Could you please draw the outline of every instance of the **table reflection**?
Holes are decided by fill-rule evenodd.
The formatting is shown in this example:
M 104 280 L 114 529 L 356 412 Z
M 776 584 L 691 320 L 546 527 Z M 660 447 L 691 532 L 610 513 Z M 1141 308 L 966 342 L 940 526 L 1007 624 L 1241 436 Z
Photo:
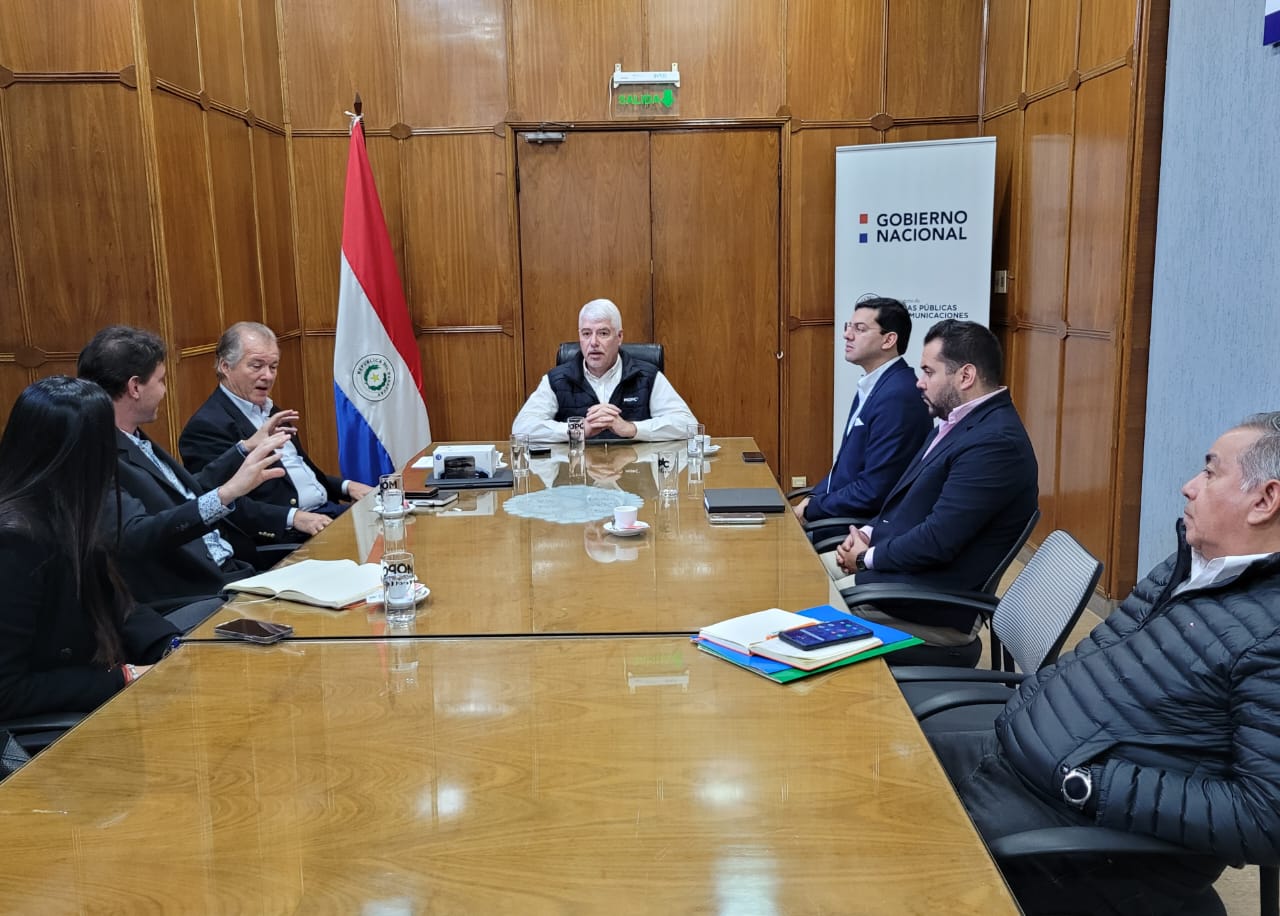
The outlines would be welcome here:
M 8 906 L 43 912 L 139 908 L 181 911 L 355 911 L 371 901 L 401 900 L 412 912 L 591 912 L 606 903 L 622 912 L 739 912 L 749 888 L 757 910 L 848 912 L 853 893 L 872 887 L 879 912 L 1013 912 L 1001 882 L 883 665 L 859 665 L 784 688 L 705 655 L 680 638 L 302 641 L 270 646 L 187 644 L 3 787 L 0 812 L 14 837 L 0 882 Z M 152 859 L 164 862 L 165 882 L 148 881 Z
M 769 607 L 801 609 L 827 602 L 830 581 L 791 513 L 772 516 L 760 527 L 709 526 L 697 484 L 690 485 L 684 463 L 678 500 L 659 500 L 655 454 L 672 443 L 596 445 L 586 449 L 586 480 L 570 484 L 564 445 L 553 447 L 551 457 L 533 460 L 534 471 L 522 479 L 521 488 L 461 491 L 458 502 L 437 510 L 414 513 L 404 521 L 403 543 L 414 555 L 416 572 L 433 594 L 418 608 L 416 635 L 693 632 L 709 622 Z M 380 613 L 357 608 L 334 612 L 275 600 L 247 606 L 238 599 L 195 631 L 194 638 L 211 638 L 214 625 L 233 616 L 255 616 L 292 625 L 298 636 L 370 637 L 386 633 Z M 363 501 L 296 552 L 295 558 L 378 560 L 389 534 L 395 543 L 400 529 L 382 520 Z M 555 491 L 600 502 L 587 519 L 564 525 L 511 514 L 505 506 Z M 710 486 L 775 486 L 768 467 L 722 459 L 703 462 L 703 478 Z M 639 519 L 651 528 L 634 540 L 605 535 L 599 525 L 619 502 L 639 502 Z M 754 444 L 747 440 L 720 440 L 731 455 Z M 422 484 L 409 471 L 404 481 L 411 490 Z

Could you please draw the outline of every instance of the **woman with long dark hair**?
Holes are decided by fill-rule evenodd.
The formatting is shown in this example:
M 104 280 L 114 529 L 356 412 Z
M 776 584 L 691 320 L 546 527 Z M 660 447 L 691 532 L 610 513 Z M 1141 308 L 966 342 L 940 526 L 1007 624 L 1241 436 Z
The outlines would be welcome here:
M 134 606 L 99 536 L 99 520 L 116 467 L 114 417 L 111 400 L 98 384 L 56 375 L 31 384 L 17 398 L 0 442 L 0 619 L 0 718 L 60 711 L 89 711 L 158 661 L 179 631 L 149 608 Z

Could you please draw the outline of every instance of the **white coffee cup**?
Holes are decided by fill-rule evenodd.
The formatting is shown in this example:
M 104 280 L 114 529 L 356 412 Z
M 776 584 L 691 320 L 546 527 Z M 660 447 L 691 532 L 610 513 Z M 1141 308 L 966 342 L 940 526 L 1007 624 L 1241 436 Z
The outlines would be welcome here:
M 614 527 L 618 529 L 632 528 L 636 525 L 638 512 L 638 508 L 634 506 L 620 506 L 615 508 L 614 513 Z
M 702 451 L 705 455 L 707 449 L 711 446 L 711 436 L 704 434 L 700 436 L 702 447 Z

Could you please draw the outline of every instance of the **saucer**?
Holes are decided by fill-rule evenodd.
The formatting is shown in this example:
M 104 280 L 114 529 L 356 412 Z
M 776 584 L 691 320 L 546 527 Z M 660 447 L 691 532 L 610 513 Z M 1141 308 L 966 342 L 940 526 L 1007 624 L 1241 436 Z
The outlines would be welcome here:
M 604 531 L 608 534 L 620 537 L 633 537 L 642 534 L 650 528 L 649 524 L 643 521 L 637 520 L 634 526 L 629 528 L 615 528 L 613 521 L 606 521 L 603 526 Z
M 400 516 L 392 516 L 392 518 L 406 518 L 411 515 L 417 513 L 421 513 L 429 511 L 430 507 L 414 505 L 412 501 L 407 501 L 405 510 Z M 384 517 L 381 501 L 375 500 L 372 505 L 372 512 L 379 517 Z
M 420 582 L 416 582 L 414 586 L 414 598 L 415 604 L 420 603 L 430 595 L 430 589 L 424 584 Z M 383 591 L 380 589 L 371 593 L 366 596 L 366 603 L 370 605 L 381 606 L 383 603 Z
M 717 453 L 721 449 L 721 445 L 717 444 L 713 444 L 704 447 L 702 455 L 712 455 Z

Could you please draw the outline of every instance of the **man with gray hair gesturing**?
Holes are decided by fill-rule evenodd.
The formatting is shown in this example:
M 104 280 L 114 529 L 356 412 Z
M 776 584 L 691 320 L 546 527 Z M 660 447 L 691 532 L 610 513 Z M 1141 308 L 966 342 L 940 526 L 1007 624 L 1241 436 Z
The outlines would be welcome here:
M 567 442 L 567 419 L 577 416 L 585 417 L 587 439 L 656 441 L 686 439 L 689 426 L 697 422 L 689 408 L 655 364 L 620 352 L 623 339 L 621 315 L 615 304 L 607 299 L 592 299 L 579 312 L 579 340 L 582 358 L 563 363 L 546 374 L 513 421 L 512 435 L 526 435 L 534 442 Z
M 275 508 L 275 523 L 253 532 L 258 543 L 300 540 L 319 532 L 346 509 L 345 499 L 357 500 L 372 489 L 365 484 L 327 475 L 307 456 L 296 436 L 297 411 L 276 408 L 270 396 L 277 377 L 280 355 L 276 336 L 267 326 L 254 322 L 237 322 L 223 333 L 217 345 L 215 368 L 220 384 L 188 421 L 179 439 L 179 451 L 186 468 L 195 474 L 229 448 L 270 423 L 292 435 L 282 450 L 281 463 L 286 475 L 266 481 L 249 494 L 252 500 Z

